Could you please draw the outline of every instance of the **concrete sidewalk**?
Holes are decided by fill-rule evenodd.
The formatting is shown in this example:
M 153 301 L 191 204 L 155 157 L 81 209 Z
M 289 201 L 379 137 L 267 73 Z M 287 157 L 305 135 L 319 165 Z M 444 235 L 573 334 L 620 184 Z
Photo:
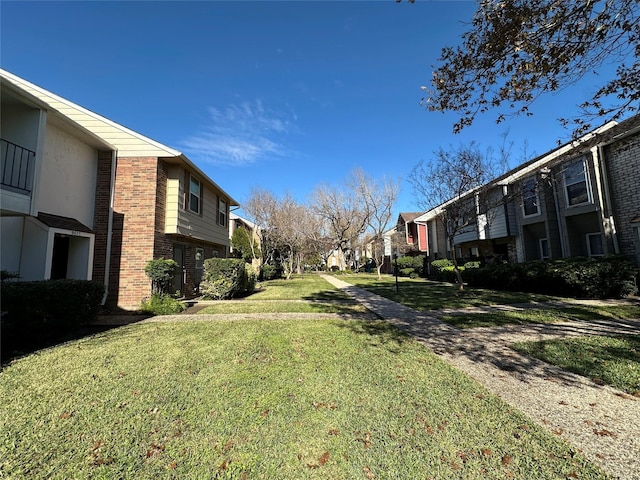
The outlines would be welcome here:
M 431 313 L 417 311 L 347 283 L 333 276 L 321 275 L 329 282 L 344 291 L 380 317 L 411 335 L 460 370 L 483 384 L 491 391 L 553 433 L 560 436 L 579 450 L 588 458 L 616 478 L 627 480 L 640 480 L 640 399 L 606 386 L 597 385 L 589 380 L 532 358 L 521 355 L 507 346 L 514 341 L 528 339 L 535 340 L 549 336 L 626 333 L 640 334 L 640 321 L 572 322 L 542 326 L 505 327 L 459 330 L 439 320 Z

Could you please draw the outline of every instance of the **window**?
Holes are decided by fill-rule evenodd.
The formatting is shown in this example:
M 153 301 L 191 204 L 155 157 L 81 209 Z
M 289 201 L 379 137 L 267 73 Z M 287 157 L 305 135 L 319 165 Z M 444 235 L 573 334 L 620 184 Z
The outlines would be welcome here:
M 221 226 L 225 226 L 227 222 L 227 206 L 226 201 L 222 200 L 224 199 L 219 199 L 219 217 L 218 222 Z
M 539 240 L 539 249 L 540 259 L 545 260 L 550 258 L 549 247 L 549 243 L 547 238 L 542 238 L 540 239 Z
M 602 256 L 604 255 L 604 251 L 602 239 L 602 235 L 599 233 L 591 233 L 586 235 L 587 242 L 588 256 L 591 257 Z
M 189 210 L 195 213 L 201 213 L 201 182 L 192 176 L 190 176 L 189 187 L 188 206 Z
M 523 204 L 523 212 L 525 217 L 530 216 L 537 215 L 540 213 L 539 206 L 539 202 L 537 192 L 536 177 L 531 177 L 523 182 L 522 188 Z
M 584 160 L 580 159 L 568 165 L 564 172 L 564 178 L 566 197 L 568 207 L 591 202 L 589 189 L 587 180 L 586 167 Z

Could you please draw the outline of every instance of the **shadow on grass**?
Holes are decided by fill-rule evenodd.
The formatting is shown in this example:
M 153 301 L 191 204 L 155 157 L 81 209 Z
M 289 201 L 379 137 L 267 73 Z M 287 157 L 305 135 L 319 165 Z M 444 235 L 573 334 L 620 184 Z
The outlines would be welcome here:
M 71 331 L 61 332 L 34 331 L 10 332 L 3 330 L 0 334 L 0 363 L 2 367 L 14 360 L 34 353 L 40 350 L 53 347 L 71 341 L 88 337 L 114 329 L 128 324 L 135 323 L 154 316 L 150 314 L 138 314 L 132 315 L 130 311 L 123 314 L 100 315 L 96 321 L 90 324 L 83 325 Z
M 552 297 L 544 295 L 522 292 L 510 292 L 467 287 L 460 292 L 455 284 L 418 279 L 399 278 L 397 292 L 395 282 L 388 279 L 378 280 L 367 277 L 354 276 L 348 279 L 349 283 L 379 295 L 417 310 L 438 310 L 444 308 L 461 308 L 474 306 L 537 302 L 547 300 Z

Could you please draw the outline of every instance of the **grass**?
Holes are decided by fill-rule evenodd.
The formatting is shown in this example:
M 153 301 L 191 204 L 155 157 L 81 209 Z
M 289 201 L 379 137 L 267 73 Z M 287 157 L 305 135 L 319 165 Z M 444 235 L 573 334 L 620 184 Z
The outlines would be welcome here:
M 569 321 L 583 321 L 609 319 L 640 319 L 640 307 L 633 305 L 616 305 L 614 306 L 576 306 L 565 308 L 541 309 L 526 309 L 518 311 L 499 311 L 487 313 L 467 313 L 440 315 L 437 317 L 445 322 L 459 328 L 491 327 L 514 324 L 519 325 L 533 323 L 553 323 Z
M 522 353 L 533 356 L 549 363 L 591 379 L 600 384 L 605 383 L 633 395 L 640 396 L 640 335 L 613 337 L 603 336 L 593 336 L 551 340 L 535 342 L 523 342 L 514 344 L 513 348 Z
M 257 292 L 245 298 L 247 300 L 293 300 L 302 299 L 316 301 L 329 301 L 350 300 L 349 296 L 335 287 L 331 285 L 319 276 L 315 274 L 307 274 L 303 276 L 299 275 L 294 275 L 291 280 L 280 279 L 261 282 Z
M 350 284 L 369 290 L 374 293 L 417 310 L 435 310 L 447 308 L 460 308 L 498 304 L 528 303 L 548 300 L 553 297 L 535 294 L 515 292 L 508 292 L 467 288 L 460 294 L 455 285 L 421 279 L 412 279 L 405 277 L 398 278 L 398 292 L 396 292 L 395 276 L 389 275 L 383 275 L 380 281 L 375 274 L 357 274 L 349 276 L 339 277 Z
M 0 374 L 0 476 L 11 478 L 154 479 L 158 478 L 373 479 L 421 478 L 446 479 L 524 478 L 533 479 L 566 478 L 608 478 L 560 439 L 544 431 L 475 382 L 461 374 L 413 340 L 384 323 L 331 320 L 241 321 L 137 323 L 49 349 L 9 363 Z
M 363 306 L 354 302 L 337 302 L 333 303 L 323 302 L 291 301 L 282 301 L 275 300 L 267 302 L 249 301 L 244 301 L 222 302 L 208 306 L 198 312 L 200 314 L 231 314 L 254 313 L 332 313 L 343 314 L 366 313 L 367 309 Z

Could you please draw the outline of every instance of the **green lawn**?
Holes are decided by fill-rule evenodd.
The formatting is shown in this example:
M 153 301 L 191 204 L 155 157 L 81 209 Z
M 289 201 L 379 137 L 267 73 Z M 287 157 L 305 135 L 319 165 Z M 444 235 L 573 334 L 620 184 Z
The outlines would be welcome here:
M 257 292 L 245 298 L 247 300 L 294 300 L 301 299 L 313 301 L 337 301 L 344 300 L 351 301 L 349 296 L 327 282 L 318 275 L 312 273 L 302 276 L 298 275 L 294 275 L 291 280 L 280 279 L 260 282 Z
M 331 320 L 241 321 L 138 323 L 41 351 L 6 365 L 0 376 L 0 476 L 5 478 L 104 479 L 210 478 L 319 479 L 453 479 L 520 478 L 535 479 L 568 478 L 599 479 L 608 477 L 558 438 L 548 433 L 414 341 L 384 323 Z
M 572 307 L 552 309 L 527 309 L 520 311 L 499 311 L 487 313 L 471 313 L 439 315 L 438 318 L 456 327 L 461 328 L 489 327 L 513 324 L 544 323 L 552 323 L 569 321 L 613 319 L 640 319 L 640 307 L 635 305 L 595 306 L 586 306 L 578 305 Z
M 332 303 L 326 302 L 284 301 L 275 301 L 243 301 L 223 302 L 210 305 L 197 312 L 200 314 L 231 314 L 254 313 L 326 313 L 347 314 L 366 313 L 367 309 L 363 306 L 354 302 L 341 301 Z
M 366 289 L 374 293 L 417 310 L 434 310 L 446 308 L 460 308 L 498 304 L 525 303 L 548 300 L 553 297 L 534 294 L 515 292 L 507 292 L 479 289 L 466 288 L 461 294 L 457 292 L 457 287 L 452 284 L 430 281 L 422 279 L 412 279 L 405 277 L 398 278 L 398 291 L 396 292 L 395 276 L 389 275 L 383 275 L 379 281 L 376 274 L 355 274 L 351 275 L 338 277 L 351 284 Z
M 640 396 L 640 335 L 616 337 L 595 336 L 561 339 L 533 342 L 521 342 L 511 346 L 518 351 L 535 357 L 547 362 L 583 376 L 590 378 L 598 383 L 605 383 L 633 395 Z

